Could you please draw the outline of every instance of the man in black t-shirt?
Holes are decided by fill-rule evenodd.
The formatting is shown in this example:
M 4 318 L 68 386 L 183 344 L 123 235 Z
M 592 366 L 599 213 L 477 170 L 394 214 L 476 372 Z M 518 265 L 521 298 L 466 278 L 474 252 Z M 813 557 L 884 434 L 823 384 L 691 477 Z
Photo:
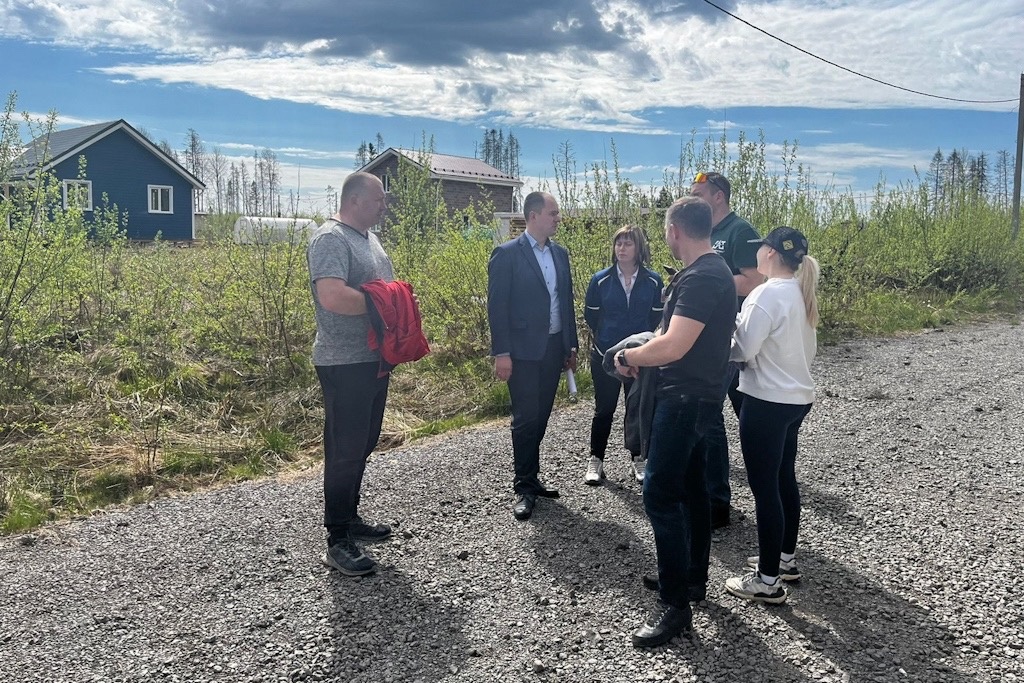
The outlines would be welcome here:
M 690 599 L 702 600 L 707 586 L 710 545 L 710 508 L 706 478 L 705 432 L 716 414 L 721 414 L 723 395 L 722 378 L 725 372 L 735 320 L 736 290 L 731 270 L 710 245 L 711 209 L 705 201 L 693 196 L 679 199 L 668 209 L 664 236 L 673 255 L 688 265 L 672 279 L 659 334 L 645 345 L 621 351 L 615 356 L 616 368 L 623 375 L 636 377 L 639 367 L 659 367 L 643 496 L 645 509 L 653 529 L 657 553 L 659 602 L 632 638 L 634 647 L 653 647 L 691 629 Z

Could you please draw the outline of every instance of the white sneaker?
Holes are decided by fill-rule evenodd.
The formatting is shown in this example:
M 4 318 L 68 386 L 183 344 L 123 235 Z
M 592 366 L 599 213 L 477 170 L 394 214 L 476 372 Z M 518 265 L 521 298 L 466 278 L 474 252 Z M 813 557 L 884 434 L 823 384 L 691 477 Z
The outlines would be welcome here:
M 794 559 L 788 561 L 780 560 L 779 569 L 779 577 L 785 581 L 798 581 L 802 576 Z M 747 558 L 747 564 L 751 569 L 758 570 L 759 556 L 754 555 Z
M 635 478 L 638 483 L 642 483 L 645 477 L 646 459 L 639 456 L 632 458 L 632 468 Z
M 605 477 L 603 469 L 603 460 L 596 457 L 592 457 L 589 462 L 584 480 L 587 485 L 595 486 L 600 484 Z
M 750 600 L 774 604 L 780 604 L 786 601 L 788 593 L 781 581 L 777 581 L 775 585 L 770 586 L 764 583 L 759 572 L 754 571 L 739 577 L 726 579 L 725 586 L 728 592 L 738 597 Z

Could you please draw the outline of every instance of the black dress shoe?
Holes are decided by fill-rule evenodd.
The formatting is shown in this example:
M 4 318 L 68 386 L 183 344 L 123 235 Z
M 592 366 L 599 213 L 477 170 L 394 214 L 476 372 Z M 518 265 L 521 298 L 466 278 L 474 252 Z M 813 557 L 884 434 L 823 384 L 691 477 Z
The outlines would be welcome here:
M 711 530 L 717 530 L 723 528 L 731 524 L 730 513 L 731 507 L 727 505 L 725 506 L 713 506 L 711 510 Z
M 706 598 L 706 584 L 698 584 L 688 586 L 687 597 L 690 602 L 698 603 Z M 656 591 L 660 591 L 660 582 L 657 575 L 650 574 L 642 575 L 642 584 L 647 590 Z
M 550 489 L 538 481 L 535 482 L 535 495 L 540 497 L 551 498 L 559 498 L 560 496 L 559 491 L 555 489 Z
M 531 495 L 521 495 L 518 498 L 513 508 L 513 512 L 516 519 L 523 521 L 528 519 L 531 517 L 535 504 L 536 498 Z
M 646 622 L 632 635 L 632 643 L 634 647 L 639 648 L 654 647 L 666 643 L 675 637 L 692 631 L 692 614 L 688 604 L 684 609 L 668 605 L 659 600 L 658 604 L 648 617 Z

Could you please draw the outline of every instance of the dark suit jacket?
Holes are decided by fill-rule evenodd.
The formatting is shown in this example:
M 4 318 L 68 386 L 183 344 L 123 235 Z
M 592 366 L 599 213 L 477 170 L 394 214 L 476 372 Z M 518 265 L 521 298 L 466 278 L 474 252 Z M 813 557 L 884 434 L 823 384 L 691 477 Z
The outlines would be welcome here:
M 492 355 L 510 354 L 512 359 L 539 361 L 544 355 L 549 334 L 550 298 L 539 264 L 525 233 L 516 239 L 509 241 L 493 249 L 488 266 L 488 313 Z M 573 288 L 568 253 L 563 247 L 549 240 L 556 272 L 562 328 L 562 337 L 565 357 L 578 347 L 577 327 L 573 299 Z

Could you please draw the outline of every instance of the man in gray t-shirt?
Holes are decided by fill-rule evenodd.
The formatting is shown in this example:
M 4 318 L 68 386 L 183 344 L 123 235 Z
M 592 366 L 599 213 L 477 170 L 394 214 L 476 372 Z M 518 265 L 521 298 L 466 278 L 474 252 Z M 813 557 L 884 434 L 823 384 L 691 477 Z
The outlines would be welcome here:
M 367 332 L 369 327 L 365 295 L 358 287 L 372 279 L 393 280 L 393 265 L 371 228 L 381 220 L 386 207 L 386 196 L 379 178 L 360 171 L 349 176 L 343 184 L 338 212 L 315 231 L 308 246 L 307 255 L 317 328 L 312 358 L 323 392 L 325 418 L 324 437 L 324 524 L 328 533 L 328 549 L 323 562 L 344 574 L 354 576 L 373 573 L 378 565 L 363 552 L 357 541 L 379 541 L 391 536 L 390 526 L 365 522 L 357 512 L 366 460 L 378 443 L 389 384 L 389 374 L 380 375 L 379 353 L 369 349 Z

